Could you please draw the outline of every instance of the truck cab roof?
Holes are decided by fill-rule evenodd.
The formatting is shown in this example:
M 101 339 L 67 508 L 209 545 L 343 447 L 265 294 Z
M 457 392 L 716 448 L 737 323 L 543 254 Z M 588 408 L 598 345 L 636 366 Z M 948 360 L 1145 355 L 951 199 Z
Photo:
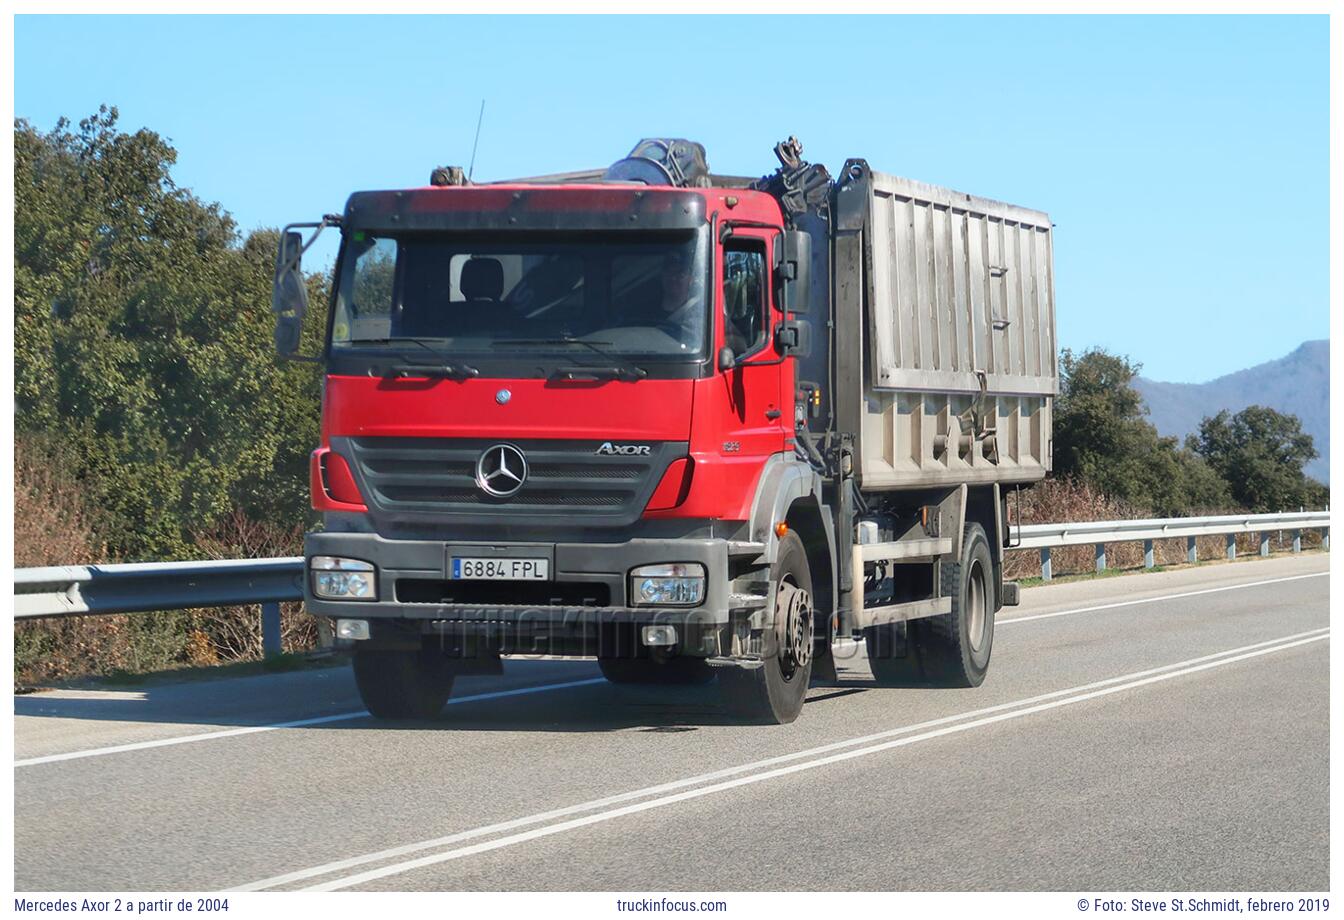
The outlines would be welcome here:
M 735 186 L 680 188 L 598 180 L 550 183 L 514 181 L 481 185 L 431 186 L 409 189 L 354 192 L 347 201 L 343 222 L 344 228 L 371 232 L 491 230 L 688 230 L 702 226 L 715 216 L 781 225 L 783 216 L 776 200 L 768 193 Z

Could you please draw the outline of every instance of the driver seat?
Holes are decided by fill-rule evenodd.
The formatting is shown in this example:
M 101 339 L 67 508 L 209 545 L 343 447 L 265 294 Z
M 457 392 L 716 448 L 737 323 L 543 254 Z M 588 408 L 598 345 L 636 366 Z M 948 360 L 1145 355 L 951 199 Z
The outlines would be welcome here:
M 499 319 L 499 308 L 504 286 L 504 275 L 501 261 L 493 258 L 472 257 L 462 265 L 459 287 L 464 300 L 454 305 L 453 311 L 458 334 L 478 334 L 496 327 Z

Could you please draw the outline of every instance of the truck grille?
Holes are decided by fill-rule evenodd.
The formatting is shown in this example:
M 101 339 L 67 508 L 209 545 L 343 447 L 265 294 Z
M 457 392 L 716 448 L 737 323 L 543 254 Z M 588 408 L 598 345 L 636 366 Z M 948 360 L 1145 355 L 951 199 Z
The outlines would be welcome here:
M 664 470 L 673 458 L 686 455 L 686 443 L 651 443 L 648 456 L 614 456 L 597 454 L 601 441 L 448 439 L 436 438 L 364 437 L 333 439 L 333 447 L 346 455 L 372 513 L 404 519 L 457 514 L 477 521 L 575 516 L 604 523 L 629 523 L 639 516 Z M 477 464 L 484 452 L 503 442 L 519 449 L 527 461 L 527 475 L 517 493 L 499 498 L 481 489 L 477 482 Z

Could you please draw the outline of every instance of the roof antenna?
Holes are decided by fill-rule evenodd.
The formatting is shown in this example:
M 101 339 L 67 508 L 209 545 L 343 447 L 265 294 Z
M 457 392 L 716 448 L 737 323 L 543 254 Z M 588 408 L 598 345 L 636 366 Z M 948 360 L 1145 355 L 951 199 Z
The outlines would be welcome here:
M 483 97 L 478 117 L 478 121 L 475 138 L 473 144 L 473 148 L 467 176 L 467 182 L 470 183 L 472 175 L 474 171 L 474 165 L 479 139 L 485 104 L 485 100 Z

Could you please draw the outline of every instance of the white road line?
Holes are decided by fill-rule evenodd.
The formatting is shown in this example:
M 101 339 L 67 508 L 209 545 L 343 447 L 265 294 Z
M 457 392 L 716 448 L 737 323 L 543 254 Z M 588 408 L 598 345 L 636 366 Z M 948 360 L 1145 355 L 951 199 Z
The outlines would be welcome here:
M 1080 692 L 1090 691 L 1191 666 L 1296 640 L 1311 641 L 1328 636 L 1327 626 L 1188 660 L 997 705 L 952 715 L 828 744 L 608 797 L 427 840 L 332 862 L 238 886 L 231 890 L 244 891 L 262 890 L 335 873 L 359 866 L 465 841 L 660 794 L 831 752 L 1036 704 Z
M 15 768 L 56 762 L 226 738 L 290 728 L 296 728 L 370 717 L 365 710 L 341 714 L 217 731 L 38 757 L 15 761 Z M 456 705 L 515 696 L 533 694 L 601 683 L 605 683 L 605 677 L 587 679 L 483 693 L 448 699 L 447 705 Z
M 996 618 L 996 627 L 1005 625 L 1099 611 L 1134 605 L 1145 604 L 1267 585 L 1309 578 L 1328 577 L 1329 572 L 1320 572 L 1204 589 L 1155 597 L 1130 600 L 1095 606 L 1003 619 Z
M 957 724 L 909 737 L 901 738 L 711 785 L 504 837 L 371 870 L 302 889 L 306 891 L 328 891 L 344 889 L 393 875 L 573 830 L 625 816 L 840 762 L 1057 708 L 1076 704 L 1123 691 L 1255 657 L 1326 639 L 1329 635 L 1320 635 L 1295 641 L 1124 683 L 997 715 Z
M 1329 638 L 1327 634 L 1285 642 L 1269 647 L 1111 686 L 993 716 L 960 723 L 919 734 L 742 777 L 713 785 L 658 798 L 481 843 L 386 866 L 301 889 L 305 891 L 328 891 L 344 889 L 382 878 L 616 819 L 625 816 L 840 762 L 1057 708 L 1072 705 L 1123 691 Z

